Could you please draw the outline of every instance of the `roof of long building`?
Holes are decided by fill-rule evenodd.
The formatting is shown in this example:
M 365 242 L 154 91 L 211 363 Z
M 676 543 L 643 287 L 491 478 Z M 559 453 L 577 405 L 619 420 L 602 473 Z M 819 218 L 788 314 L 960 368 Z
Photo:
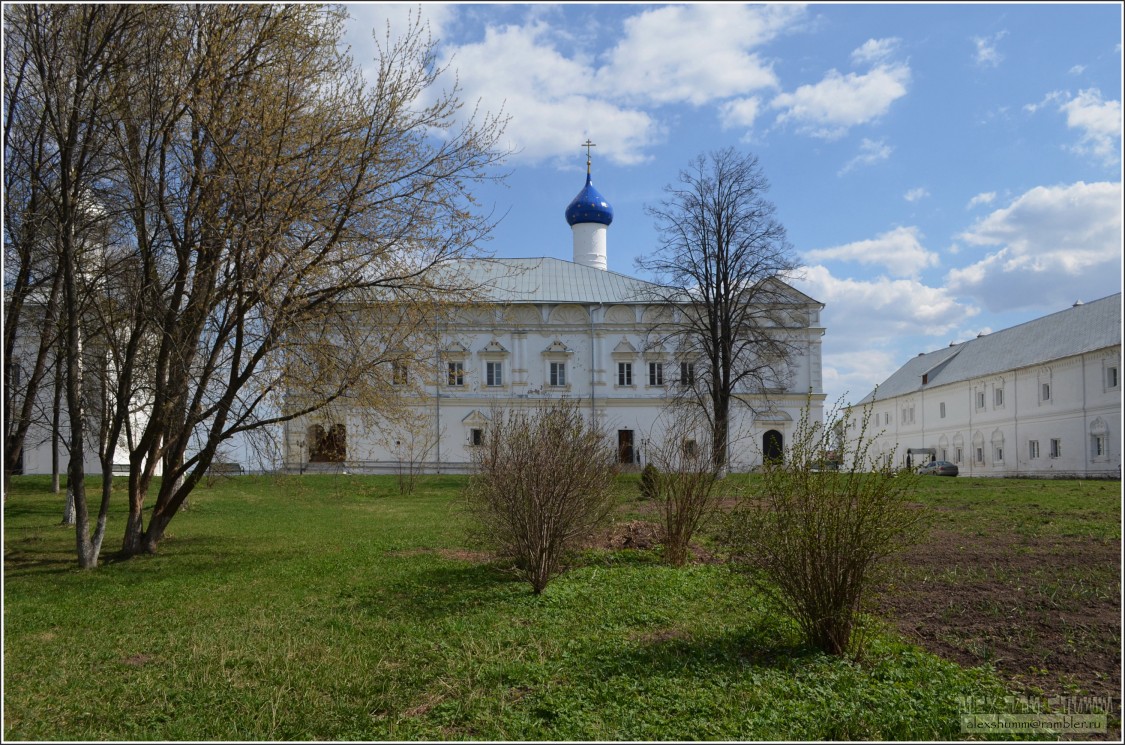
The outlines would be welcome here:
M 478 287 L 491 302 L 565 303 L 633 303 L 649 301 L 658 296 L 658 285 L 621 274 L 549 257 L 512 259 L 475 259 L 456 262 L 452 267 L 467 284 Z
M 469 259 L 450 263 L 449 269 L 458 274 L 457 283 L 479 288 L 481 294 L 493 303 L 651 303 L 669 295 L 670 288 L 615 272 L 550 257 L 508 259 Z M 797 302 L 818 303 L 796 289 L 782 283 L 785 295 Z
M 935 387 L 1040 364 L 1121 344 L 1122 333 L 1121 292 L 1107 297 L 1080 305 L 939 350 L 917 356 L 906 363 L 859 403 L 883 400 Z

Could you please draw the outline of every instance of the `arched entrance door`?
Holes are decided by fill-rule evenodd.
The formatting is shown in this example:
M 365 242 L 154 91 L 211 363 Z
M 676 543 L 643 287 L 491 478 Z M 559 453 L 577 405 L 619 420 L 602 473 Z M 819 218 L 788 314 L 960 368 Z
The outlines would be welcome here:
M 770 430 L 764 433 L 762 440 L 762 449 L 764 461 L 767 462 L 780 463 L 783 459 L 783 437 L 782 433 L 776 430 Z
M 347 443 L 346 425 L 342 424 L 334 424 L 327 432 L 321 425 L 312 425 L 307 432 L 310 462 L 335 463 L 345 462 L 346 457 Z

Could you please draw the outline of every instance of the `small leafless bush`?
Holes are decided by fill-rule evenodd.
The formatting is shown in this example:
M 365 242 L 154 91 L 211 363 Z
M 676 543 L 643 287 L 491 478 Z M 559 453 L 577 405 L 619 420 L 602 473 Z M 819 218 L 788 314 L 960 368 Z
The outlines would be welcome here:
M 765 464 L 760 495 L 731 514 L 725 535 L 736 560 L 746 568 L 757 587 L 781 603 L 796 618 L 808 645 L 835 655 L 862 654 L 862 636 L 858 633 L 860 614 L 891 558 L 924 535 L 925 513 L 908 505 L 907 499 L 917 484 L 913 472 L 893 467 L 893 453 L 888 457 L 868 457 L 872 438 L 867 435 L 871 408 L 865 409 L 860 423 L 855 423 L 846 415 L 840 415 L 838 404 L 828 415 L 839 424 L 831 428 L 810 420 L 807 406 L 781 462 Z M 843 451 L 843 465 L 838 471 L 818 468 L 828 451 Z
M 563 554 L 605 521 L 614 503 L 611 488 L 616 471 L 614 451 L 606 436 L 586 422 L 576 400 L 548 401 L 534 409 L 494 410 L 482 445 L 474 453 L 475 472 L 464 489 L 468 508 L 483 539 L 502 555 L 513 557 L 518 574 L 529 582 L 536 594 L 540 594 L 552 578 L 560 573 Z
M 720 482 L 715 473 L 710 437 L 696 435 L 702 430 L 694 424 L 695 418 L 682 411 L 675 411 L 658 447 L 650 449 L 650 464 L 656 468 L 653 476 L 655 497 L 662 504 L 663 522 L 662 541 L 665 560 L 673 566 L 683 566 L 687 561 L 690 542 L 697 531 L 713 514 L 722 495 Z
M 658 493 L 658 469 L 650 462 L 642 469 L 638 483 L 638 490 L 642 499 L 649 500 L 656 500 Z

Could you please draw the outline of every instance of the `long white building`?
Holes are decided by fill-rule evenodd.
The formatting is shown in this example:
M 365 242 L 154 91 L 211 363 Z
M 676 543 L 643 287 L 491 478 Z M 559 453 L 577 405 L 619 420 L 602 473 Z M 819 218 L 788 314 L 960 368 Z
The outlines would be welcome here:
M 873 453 L 890 454 L 893 450 L 898 465 L 919 465 L 933 459 L 955 462 L 962 476 L 1120 477 L 1122 433 L 1121 360 L 1121 293 L 986 335 L 912 358 L 851 410 L 852 421 L 862 418 L 864 406 L 872 411 L 869 434 L 876 434 Z
M 361 411 L 334 411 L 288 422 L 284 437 L 284 464 L 289 472 L 341 468 L 362 472 L 393 471 L 409 460 L 429 472 L 466 471 L 491 416 L 502 409 L 532 406 L 545 399 L 576 398 L 592 419 L 615 440 L 619 462 L 639 465 L 647 462 L 648 450 L 663 439 L 666 409 L 679 386 L 694 380 L 699 362 L 659 343 L 655 330 L 677 310 L 652 303 L 652 284 L 607 270 L 607 233 L 613 210 L 593 186 L 588 169 L 586 185 L 565 211 L 572 231 L 573 261 L 550 257 L 467 261 L 459 267 L 471 283 L 485 287 L 487 304 L 465 309 L 462 322 L 448 325 L 430 352 L 433 367 L 424 371 L 400 370 L 401 379 L 421 382 L 410 427 L 374 427 Z M 785 297 L 800 325 L 785 331 L 799 342 L 800 354 L 792 359 L 786 379 L 767 394 L 755 393 L 752 408 L 737 403 L 732 414 L 729 462 L 734 470 L 748 469 L 761 462 L 763 451 L 783 447 L 811 393 L 812 417 L 822 418 L 821 342 L 820 303 L 786 285 Z

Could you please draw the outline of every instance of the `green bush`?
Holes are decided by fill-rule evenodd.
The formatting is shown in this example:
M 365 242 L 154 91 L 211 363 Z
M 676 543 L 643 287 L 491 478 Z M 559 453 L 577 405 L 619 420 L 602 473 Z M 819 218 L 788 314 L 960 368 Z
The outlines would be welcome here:
M 866 409 L 859 427 L 836 408 L 828 414 L 831 420 L 839 419 L 839 428 L 810 421 L 807 405 L 782 461 L 765 463 L 760 493 L 752 495 L 730 515 L 723 535 L 735 561 L 743 566 L 754 584 L 780 603 L 793 616 L 810 646 L 835 655 L 862 653 L 862 637 L 857 632 L 860 615 L 892 557 L 924 536 L 926 513 L 906 502 L 918 480 L 911 471 L 895 469 L 891 456 L 868 457 L 872 438 L 866 434 L 871 410 Z M 823 470 L 816 466 L 833 446 L 844 451 L 844 465 L 838 470 Z
M 612 488 L 616 473 L 614 452 L 606 436 L 586 421 L 576 400 L 548 401 L 533 409 L 494 410 L 482 445 L 473 452 L 474 471 L 463 492 L 478 534 L 500 554 L 514 559 L 517 574 L 530 583 L 535 594 L 540 594 L 550 580 L 562 570 L 561 557 L 606 520 L 614 503 Z

